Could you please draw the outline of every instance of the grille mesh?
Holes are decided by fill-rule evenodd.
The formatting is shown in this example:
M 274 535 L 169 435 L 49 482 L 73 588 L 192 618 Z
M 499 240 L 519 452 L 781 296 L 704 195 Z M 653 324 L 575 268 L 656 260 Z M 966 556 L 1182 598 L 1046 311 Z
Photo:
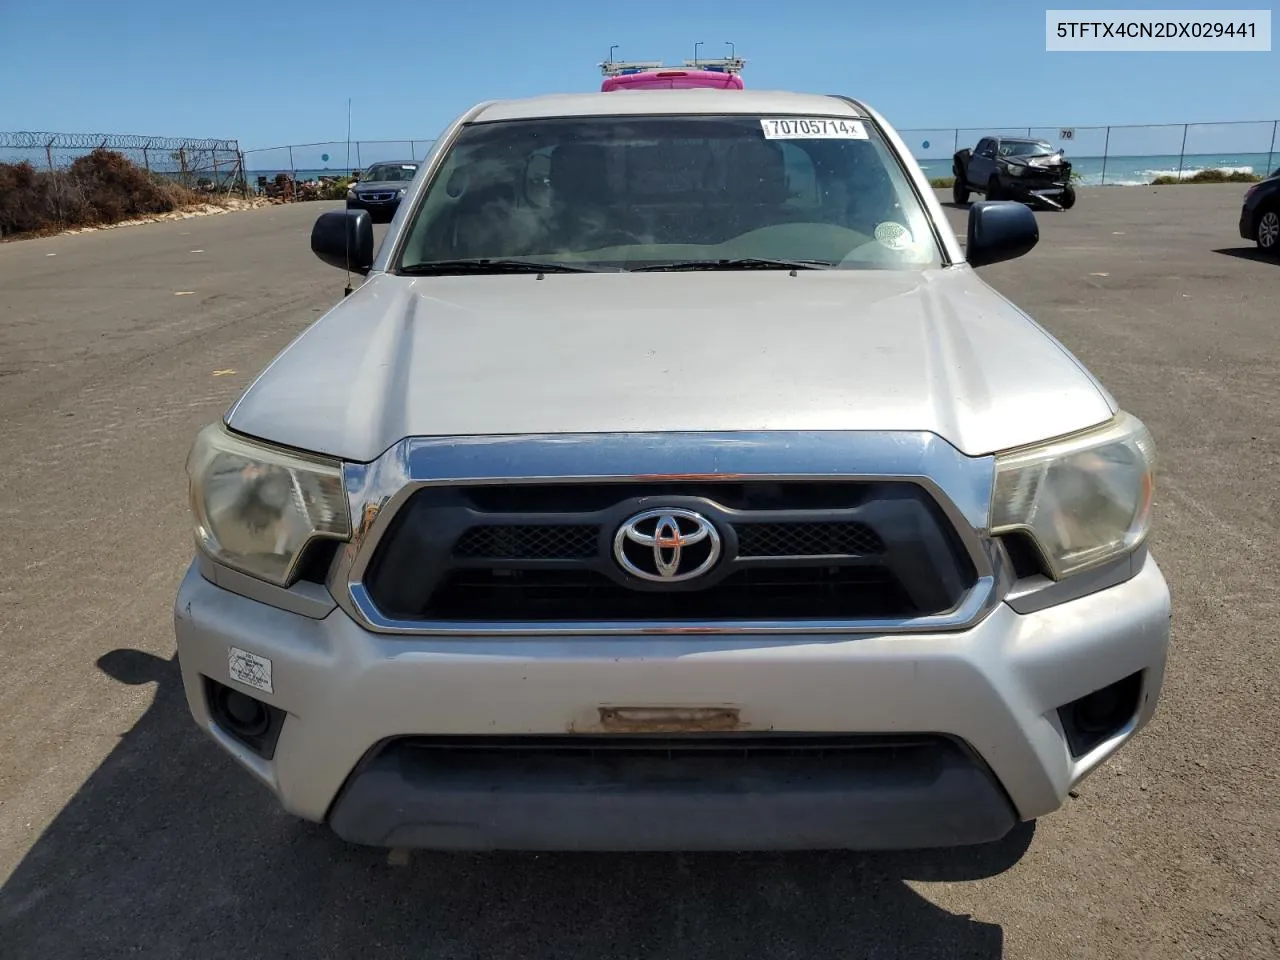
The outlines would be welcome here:
M 590 525 L 495 525 L 473 527 L 466 531 L 453 547 L 454 556 L 466 559 L 537 560 L 580 559 L 594 556 L 597 550 L 598 526 Z
M 852 522 L 812 523 L 748 523 L 735 525 L 739 543 L 739 555 L 746 557 L 860 556 L 878 555 L 884 552 L 885 545 L 878 535 L 864 524 Z

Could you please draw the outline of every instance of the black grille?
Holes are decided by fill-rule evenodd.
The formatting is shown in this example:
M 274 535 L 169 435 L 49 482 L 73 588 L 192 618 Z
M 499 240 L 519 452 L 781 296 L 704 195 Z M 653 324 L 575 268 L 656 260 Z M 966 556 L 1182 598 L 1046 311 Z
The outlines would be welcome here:
M 473 527 L 466 531 L 453 547 L 453 555 L 460 558 L 475 559 L 540 560 L 545 559 L 579 559 L 588 558 L 596 554 L 600 527 L 592 525 L 496 525 Z
M 976 579 L 976 571 L 944 513 L 922 487 L 908 482 L 845 482 L 692 481 L 430 487 L 417 491 L 401 506 L 370 561 L 363 580 L 371 600 L 383 615 L 401 620 L 517 623 L 878 619 L 925 616 L 953 610 Z M 632 515 L 659 507 L 697 511 L 719 531 L 723 549 L 722 557 L 704 574 L 684 582 L 651 582 L 626 573 L 613 556 L 614 532 Z
M 882 553 L 885 545 L 873 529 L 861 523 L 745 523 L 733 525 L 738 539 L 738 555 L 746 557 L 810 557 L 868 556 Z
M 897 616 L 911 608 L 911 601 L 894 578 L 881 569 L 865 567 L 743 569 L 712 586 L 700 590 L 662 591 L 632 589 L 594 571 L 518 570 L 462 570 L 449 574 L 437 590 L 428 614 L 433 618 L 464 621 L 563 620 L 634 620 L 871 619 Z

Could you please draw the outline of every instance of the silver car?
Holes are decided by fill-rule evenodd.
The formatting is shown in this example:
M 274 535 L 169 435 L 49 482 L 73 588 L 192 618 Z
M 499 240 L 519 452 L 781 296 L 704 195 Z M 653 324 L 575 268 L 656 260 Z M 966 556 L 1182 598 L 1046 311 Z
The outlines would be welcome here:
M 1152 437 L 1052 336 L 980 279 L 973 267 L 1026 254 L 1039 239 L 1034 214 L 1018 203 L 976 203 L 961 248 L 921 170 L 891 126 L 866 104 L 836 96 L 699 89 L 558 96 L 479 104 L 448 128 L 412 183 L 376 253 L 367 212 L 324 213 L 311 236 L 316 255 L 365 279 L 279 355 L 218 422 L 199 433 L 188 462 L 197 552 L 174 604 L 180 663 L 194 721 L 292 813 L 363 845 L 449 849 L 663 850 L 936 847 L 996 841 L 1019 822 L 1046 815 L 1151 719 L 1161 689 L 1170 631 L 1170 592 L 1147 547 L 1154 464 Z

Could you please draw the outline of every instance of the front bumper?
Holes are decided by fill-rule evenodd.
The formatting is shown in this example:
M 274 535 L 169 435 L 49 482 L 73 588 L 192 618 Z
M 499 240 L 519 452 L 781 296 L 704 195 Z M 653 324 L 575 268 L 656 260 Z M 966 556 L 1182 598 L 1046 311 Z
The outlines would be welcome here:
M 1006 191 L 1028 193 L 1061 193 L 1070 185 L 1070 181 L 1066 179 L 1039 177 L 1021 177 L 1001 176 L 1000 181 L 1001 185 Z
M 1147 556 L 1132 580 L 1025 616 L 1002 604 L 970 631 L 928 635 L 461 638 L 382 635 L 365 631 L 339 608 L 316 620 L 260 603 L 214 585 L 192 563 L 174 605 L 179 657 L 190 709 L 198 724 L 276 794 L 285 809 L 308 820 L 329 822 L 344 838 L 374 844 L 485 849 L 698 849 L 875 848 L 950 845 L 998 839 L 1013 823 L 1055 811 L 1075 784 L 1132 737 L 1152 717 L 1162 683 L 1170 628 L 1170 594 L 1156 562 Z M 601 765 L 537 767 L 528 757 L 505 765 L 489 753 L 446 768 L 404 759 L 410 738 L 466 737 L 469 746 L 566 736 L 570 745 L 623 730 L 629 708 L 716 708 L 734 719 L 730 737 L 792 732 L 810 737 L 920 734 L 929 738 L 923 753 L 899 765 L 863 755 L 822 767 L 740 766 L 718 775 L 708 764 L 689 764 L 655 779 L 601 775 Z M 213 721 L 205 677 L 226 685 L 233 647 L 272 661 L 272 692 L 238 688 L 286 713 L 270 760 L 256 754 Z M 1056 708 L 1135 673 L 1142 677 L 1136 710 L 1123 727 L 1081 756 L 1073 757 Z
M 1257 235 L 1256 216 L 1255 211 L 1247 205 L 1242 208 L 1239 223 L 1239 233 L 1242 239 L 1251 240 L 1257 240 Z

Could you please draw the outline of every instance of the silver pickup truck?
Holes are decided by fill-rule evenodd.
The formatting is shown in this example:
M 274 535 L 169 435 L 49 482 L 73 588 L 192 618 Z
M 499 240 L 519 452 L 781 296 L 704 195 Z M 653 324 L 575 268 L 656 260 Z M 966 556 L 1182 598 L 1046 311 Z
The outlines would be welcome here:
M 1150 720 L 1161 688 L 1170 629 L 1170 593 L 1147 547 L 1154 464 L 1152 438 L 1058 341 L 979 278 L 973 267 L 1026 254 L 1039 240 L 1034 213 L 1019 203 L 974 204 L 962 250 L 923 174 L 892 127 L 866 104 L 836 96 L 697 89 L 572 95 L 483 103 L 456 120 L 420 166 L 377 252 L 366 211 L 321 214 L 310 242 L 321 259 L 362 276 L 352 293 L 295 339 L 196 442 L 187 462 L 197 551 L 174 606 L 181 672 L 194 721 L 291 812 L 360 845 L 446 849 L 660 850 L 935 847 L 987 842 L 1058 808 L 1073 788 Z

